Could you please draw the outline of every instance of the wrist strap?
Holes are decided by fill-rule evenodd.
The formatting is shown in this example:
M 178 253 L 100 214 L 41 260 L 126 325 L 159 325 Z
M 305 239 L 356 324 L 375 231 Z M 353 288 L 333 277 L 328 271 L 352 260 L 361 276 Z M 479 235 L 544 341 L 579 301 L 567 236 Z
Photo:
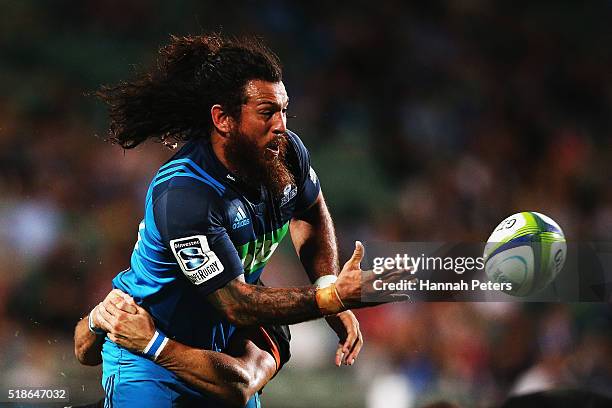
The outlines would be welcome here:
M 321 313 L 325 316 L 339 313 L 346 309 L 337 291 L 335 283 L 331 283 L 330 285 L 322 288 L 318 288 L 315 295 L 317 304 Z
M 154 361 L 156 360 L 168 342 L 169 339 L 160 331 L 156 330 L 153 336 L 146 347 L 142 352 L 144 356 Z
M 88 317 L 88 325 L 90 332 L 91 332 L 97 335 L 101 335 L 105 334 L 105 331 L 100 328 L 94 326 L 93 319 L 92 315 L 98 306 L 98 305 L 95 306 L 89 314 Z
M 338 276 L 331 274 L 329 275 L 324 275 L 319 277 L 314 283 L 317 289 L 326 287 L 336 282 Z

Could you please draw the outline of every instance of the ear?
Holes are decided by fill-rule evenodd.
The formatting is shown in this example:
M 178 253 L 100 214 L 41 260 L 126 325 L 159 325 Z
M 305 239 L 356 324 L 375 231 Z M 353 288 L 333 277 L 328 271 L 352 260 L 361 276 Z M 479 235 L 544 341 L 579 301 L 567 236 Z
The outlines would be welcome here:
M 213 125 L 217 131 L 220 135 L 225 136 L 231 131 L 233 120 L 229 114 L 225 111 L 221 105 L 216 104 L 211 107 L 211 112 L 210 110 Z

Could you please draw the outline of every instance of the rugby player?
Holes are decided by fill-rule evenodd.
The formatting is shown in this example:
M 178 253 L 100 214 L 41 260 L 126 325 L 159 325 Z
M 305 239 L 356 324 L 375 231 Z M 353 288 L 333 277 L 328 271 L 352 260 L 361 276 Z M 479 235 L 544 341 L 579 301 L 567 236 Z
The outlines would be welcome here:
M 132 353 L 106 337 L 103 346 L 103 381 L 108 404 L 116 407 L 219 406 L 219 401 L 199 391 L 176 375 L 151 361 L 171 338 L 187 346 L 219 352 L 226 350 L 237 327 L 296 323 L 324 316 L 340 338 L 335 364 L 353 364 L 363 344 L 358 322 L 349 308 L 370 306 L 361 302 L 361 270 L 359 264 L 365 250 L 360 242 L 340 273 L 333 223 L 321 192 L 319 180 L 311 165 L 308 151 L 298 136 L 286 128 L 288 99 L 278 58 L 260 42 L 252 39 L 227 39 L 217 35 L 172 37 L 171 43 L 161 49 L 158 64 L 132 81 L 101 89 L 96 95 L 108 104 L 110 119 L 110 140 L 129 150 L 150 139 L 165 143 L 186 142 L 178 152 L 160 168 L 150 185 L 145 200 L 145 216 L 140 225 L 129 268 L 113 278 L 113 286 L 128 294 L 153 316 L 157 330 L 152 342 L 153 352 Z M 273 288 L 256 285 L 264 267 L 288 230 L 301 262 L 314 286 L 291 288 Z

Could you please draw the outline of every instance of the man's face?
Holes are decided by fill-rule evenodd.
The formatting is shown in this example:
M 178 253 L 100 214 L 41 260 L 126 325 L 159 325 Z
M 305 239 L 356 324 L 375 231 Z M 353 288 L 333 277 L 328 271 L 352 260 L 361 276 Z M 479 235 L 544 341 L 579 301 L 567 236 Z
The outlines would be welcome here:
M 278 140 L 285 134 L 286 130 L 288 98 L 283 82 L 272 83 L 259 80 L 252 80 L 247 82 L 245 89 L 245 94 L 247 101 L 242 107 L 241 116 L 238 130 L 245 137 L 262 149 L 267 160 L 271 160 L 278 155 Z
M 265 184 L 277 195 L 281 193 L 286 185 L 292 183 L 293 179 L 286 166 L 285 155 L 287 146 L 286 129 L 288 98 L 283 82 L 274 83 L 258 80 L 247 81 L 245 88 L 246 103 L 242 105 L 240 119 L 230 134 L 225 153 L 232 170 L 247 183 L 254 185 Z

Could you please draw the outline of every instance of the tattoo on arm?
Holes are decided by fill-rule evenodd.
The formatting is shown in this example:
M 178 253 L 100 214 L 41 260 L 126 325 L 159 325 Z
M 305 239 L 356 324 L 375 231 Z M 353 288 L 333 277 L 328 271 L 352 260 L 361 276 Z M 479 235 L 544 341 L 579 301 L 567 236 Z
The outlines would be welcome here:
M 219 310 L 224 314 L 229 321 L 238 326 L 247 326 L 257 324 L 293 324 L 321 317 L 316 301 L 314 287 L 276 288 L 256 286 L 245 283 L 242 275 L 235 279 L 222 288 L 209 295 L 208 300 Z

